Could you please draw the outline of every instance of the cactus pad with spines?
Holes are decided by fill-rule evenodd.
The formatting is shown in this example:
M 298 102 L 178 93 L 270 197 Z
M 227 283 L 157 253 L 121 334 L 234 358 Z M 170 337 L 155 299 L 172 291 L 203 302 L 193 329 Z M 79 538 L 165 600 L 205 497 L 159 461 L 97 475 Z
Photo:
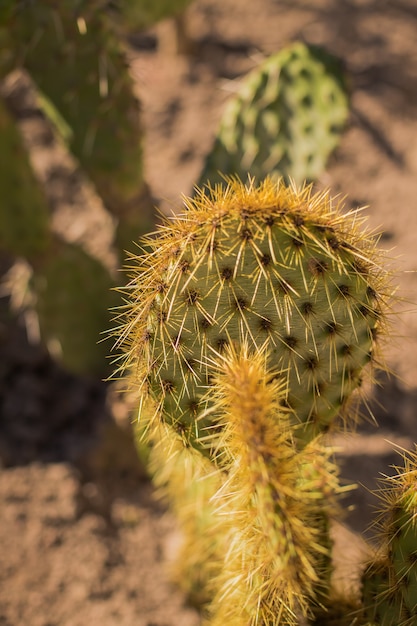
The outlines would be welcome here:
M 186 212 L 175 217 L 163 226 L 156 237 L 145 240 L 151 251 L 131 261 L 134 274 L 126 293 L 128 301 L 117 334 L 123 346 L 122 367 L 134 368 L 144 397 L 153 397 L 162 416 L 181 433 L 185 442 L 205 449 L 204 437 L 211 432 L 210 399 L 211 363 L 228 343 L 248 342 L 255 349 L 268 348 L 270 366 L 287 380 L 287 404 L 292 410 L 298 438 L 308 440 L 330 427 L 336 414 L 345 407 L 353 390 L 360 385 L 362 371 L 366 364 L 375 360 L 375 350 L 384 319 L 387 276 L 380 268 L 375 238 L 363 231 L 358 213 L 343 214 L 325 193 L 313 195 L 310 186 L 299 191 L 268 179 L 259 186 L 232 181 L 226 189 L 204 190 L 195 198 L 186 201 Z
M 381 491 L 381 496 L 384 502 L 381 513 L 381 550 L 383 554 L 370 563 L 363 574 L 363 600 L 366 617 L 380 626 L 415 626 L 417 622 L 417 454 L 415 450 L 404 457 L 404 467 L 397 468 L 398 474 L 384 480 L 385 485 Z
M 110 184 L 127 194 L 141 181 L 142 167 L 142 152 L 138 102 L 132 97 L 132 81 L 119 43 L 104 19 L 97 11 L 94 16 L 85 1 L 78 9 L 72 1 L 65 0 L 59 3 L 43 0 L 42 2 L 16 9 L 9 27 L 15 38 L 18 58 L 37 84 L 71 129 L 70 148 L 91 176 L 106 201 L 111 193 Z
M 200 178 L 200 184 L 224 182 L 223 175 L 236 175 L 243 179 L 249 174 L 260 181 L 267 175 L 283 176 L 298 183 L 316 180 L 325 169 L 328 158 L 338 144 L 348 116 L 348 98 L 344 77 L 339 60 L 318 47 L 296 43 L 273 55 L 251 72 L 236 95 L 231 99 L 222 117 L 218 133 Z

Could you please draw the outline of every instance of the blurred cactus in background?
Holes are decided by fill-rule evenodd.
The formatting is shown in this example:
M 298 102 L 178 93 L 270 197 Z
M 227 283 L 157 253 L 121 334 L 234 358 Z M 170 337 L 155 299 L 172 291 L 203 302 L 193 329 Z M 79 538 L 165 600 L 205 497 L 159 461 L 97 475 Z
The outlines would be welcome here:
M 96 188 L 106 207 L 114 217 L 116 225 L 114 244 L 121 260 L 133 241 L 154 228 L 155 211 L 143 174 L 143 137 L 139 103 L 135 95 L 121 39 L 117 36 L 107 15 L 97 11 L 93 2 L 75 3 L 71 0 L 59 3 L 43 0 L 39 2 L 8 3 L 0 15 L 0 42 L 4 42 L 0 56 L 1 76 L 5 77 L 12 69 L 23 69 L 29 74 L 39 93 L 39 103 L 61 140 L 65 143 Z M 41 337 L 71 370 L 84 374 L 107 375 L 106 347 L 99 343 L 102 333 L 109 325 L 109 309 L 117 299 L 110 289 L 115 281 L 101 262 L 75 244 L 66 242 L 52 234 L 50 210 L 44 193 L 33 172 L 18 128 L 4 101 L 0 101 L 0 136 L 1 246 L 10 256 L 26 258 L 32 268 L 33 301 L 38 316 Z
M 236 175 L 244 181 L 248 173 L 259 181 L 268 175 L 283 176 L 287 181 L 291 179 L 298 183 L 317 180 L 325 169 L 328 158 L 338 144 L 348 117 L 349 110 L 346 80 L 340 60 L 330 54 L 323 49 L 298 42 L 269 57 L 246 77 L 236 95 L 231 98 L 221 120 L 220 127 L 200 178 L 199 184 L 224 182 L 223 175 Z
M 108 209 L 117 219 L 116 241 L 121 252 L 130 247 L 132 240 L 152 229 L 155 219 L 153 207 L 143 176 L 143 134 L 141 125 L 139 104 L 133 90 L 133 82 L 128 69 L 121 40 L 114 33 L 106 14 L 97 12 L 93 2 L 75 3 L 71 0 L 65 0 L 58 4 L 50 0 L 35 3 L 25 2 L 16 6 L 5 25 L 13 42 L 16 67 L 22 67 L 29 73 L 41 93 L 45 112 L 52 120 L 71 151 L 89 176 Z
M 40 185 L 33 171 L 19 131 L 4 102 L 0 98 L 0 246 L 7 254 L 19 256 L 26 258 L 30 261 L 34 261 L 46 251 L 50 245 L 51 235 L 49 227 L 49 207 Z
M 188 55 L 194 51 L 194 42 L 189 33 L 186 8 L 191 4 L 191 0 L 104 0 L 98 4 L 103 5 L 120 30 L 129 35 L 147 28 L 157 26 L 158 49 L 169 54 L 183 54 Z M 161 20 L 163 24 L 162 30 L 160 24 Z
M 109 321 L 108 307 L 116 300 L 110 289 L 113 283 L 107 269 L 97 260 L 90 256 L 78 246 L 66 242 L 52 233 L 50 226 L 49 207 L 40 185 L 33 172 L 18 129 L 4 103 L 0 100 L 0 191 L 2 200 L 0 204 L 0 247 L 11 257 L 22 257 L 30 264 L 31 273 L 27 287 L 32 290 L 32 297 L 38 316 L 39 329 L 41 336 L 47 345 L 54 345 L 53 353 L 60 357 L 71 370 L 84 374 L 103 375 L 105 368 L 106 346 L 96 344 Z

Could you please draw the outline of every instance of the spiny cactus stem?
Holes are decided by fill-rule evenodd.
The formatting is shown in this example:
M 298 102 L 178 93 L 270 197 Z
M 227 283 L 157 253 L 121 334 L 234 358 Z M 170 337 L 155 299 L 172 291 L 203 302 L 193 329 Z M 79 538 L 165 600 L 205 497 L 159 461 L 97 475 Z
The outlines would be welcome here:
M 415 623 L 412 619 L 417 613 L 417 449 L 403 456 L 403 466 L 395 468 L 398 474 L 384 478 L 380 496 L 382 501 L 381 512 L 379 519 L 379 539 L 380 551 L 373 561 L 368 564 L 363 576 L 363 590 L 365 614 L 379 625 L 386 626 L 402 626 Z
M 221 434 L 214 434 L 217 461 L 225 473 L 224 484 L 214 499 L 217 504 L 217 515 L 227 519 L 230 547 L 218 578 L 213 583 L 218 586 L 212 608 L 214 615 L 213 625 L 224 623 L 270 624 L 273 616 L 281 614 L 284 623 L 297 623 L 296 613 L 309 614 L 309 603 L 313 602 L 320 578 L 327 575 L 321 568 L 329 548 L 323 541 L 322 528 L 317 525 L 320 494 L 315 471 L 309 476 L 305 471 L 312 451 L 308 447 L 299 453 L 293 443 L 288 410 L 282 404 L 285 397 L 286 376 L 268 373 L 267 366 L 268 359 L 265 351 L 252 352 L 247 345 L 236 347 L 232 342 L 222 355 L 217 355 L 218 371 L 213 380 L 214 398 L 213 414 L 217 416 Z M 335 485 L 334 468 L 325 454 L 321 459 L 329 485 Z

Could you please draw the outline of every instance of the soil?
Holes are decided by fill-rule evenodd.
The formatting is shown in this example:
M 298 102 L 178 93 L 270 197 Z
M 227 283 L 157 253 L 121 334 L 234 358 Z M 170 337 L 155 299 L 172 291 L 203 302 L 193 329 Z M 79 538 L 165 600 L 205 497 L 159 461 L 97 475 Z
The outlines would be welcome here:
M 363 545 L 353 533 L 367 529 L 377 499 L 367 489 L 375 487 L 378 476 L 400 462 L 399 450 L 413 448 L 417 437 L 417 251 L 416 240 L 417 214 L 417 5 L 415 0 L 314 0 L 195 0 L 186 14 L 191 44 L 190 55 L 178 55 L 168 52 L 169 22 L 129 38 L 129 60 L 142 105 L 145 134 L 145 174 L 156 202 L 165 213 L 181 206 L 181 194 L 191 194 L 227 99 L 238 88 L 241 78 L 265 57 L 296 39 L 324 46 L 344 60 L 351 87 L 351 113 L 347 130 L 317 186 L 347 197 L 346 208 L 362 206 L 372 228 L 381 231 L 381 246 L 389 249 L 399 297 L 392 316 L 392 334 L 384 351 L 389 374 L 380 375 L 363 408 L 373 419 L 364 420 L 356 435 L 336 437 L 342 479 L 360 486 L 346 496 L 347 517 L 334 533 L 346 571 L 354 570 Z M 33 342 L 30 322 L 9 314 L 9 298 L 4 297 L 0 309 L 0 626 L 79 626 L 89 624 L 108 626 L 197 626 L 201 618 L 171 581 L 170 566 L 179 542 L 174 518 L 158 500 L 135 451 L 130 430 L 131 407 L 112 384 L 68 373 L 41 347 Z M 27 78 L 13 74 L 3 88 L 18 117 L 36 169 L 53 208 L 55 229 L 70 239 L 79 240 L 114 269 L 115 258 L 109 252 L 112 223 L 91 186 L 45 124 L 33 100 Z M 11 261 L 2 257 L 2 267 L 8 270 Z M 80 220 L 81 211 L 90 217 Z

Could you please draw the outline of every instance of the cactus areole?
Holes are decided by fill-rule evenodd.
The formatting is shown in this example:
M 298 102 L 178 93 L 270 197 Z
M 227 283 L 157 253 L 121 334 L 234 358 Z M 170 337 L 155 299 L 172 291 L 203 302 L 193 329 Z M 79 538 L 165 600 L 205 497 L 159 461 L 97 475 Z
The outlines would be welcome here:
M 147 252 L 131 259 L 132 278 L 125 292 L 127 304 L 121 314 L 123 321 L 117 332 L 122 352 L 121 370 L 128 368 L 139 381 L 143 403 L 151 399 L 155 415 L 171 424 L 187 444 L 207 452 L 213 445 L 213 432 L 219 427 L 212 410 L 211 391 L 213 365 L 227 344 L 246 342 L 253 351 L 264 350 L 268 355 L 268 367 L 286 382 L 286 403 L 290 409 L 300 442 L 309 440 L 320 432 L 328 430 L 337 414 L 344 408 L 353 390 L 360 386 L 363 368 L 375 359 L 375 351 L 384 317 L 387 276 L 378 263 L 377 238 L 365 230 L 358 211 L 343 213 L 340 206 L 325 193 L 314 194 L 310 186 L 298 189 L 267 179 L 257 187 L 251 180 L 245 185 L 237 180 L 229 180 L 227 187 L 204 188 L 192 199 L 185 199 L 185 211 L 166 221 L 157 233 L 146 240 Z

